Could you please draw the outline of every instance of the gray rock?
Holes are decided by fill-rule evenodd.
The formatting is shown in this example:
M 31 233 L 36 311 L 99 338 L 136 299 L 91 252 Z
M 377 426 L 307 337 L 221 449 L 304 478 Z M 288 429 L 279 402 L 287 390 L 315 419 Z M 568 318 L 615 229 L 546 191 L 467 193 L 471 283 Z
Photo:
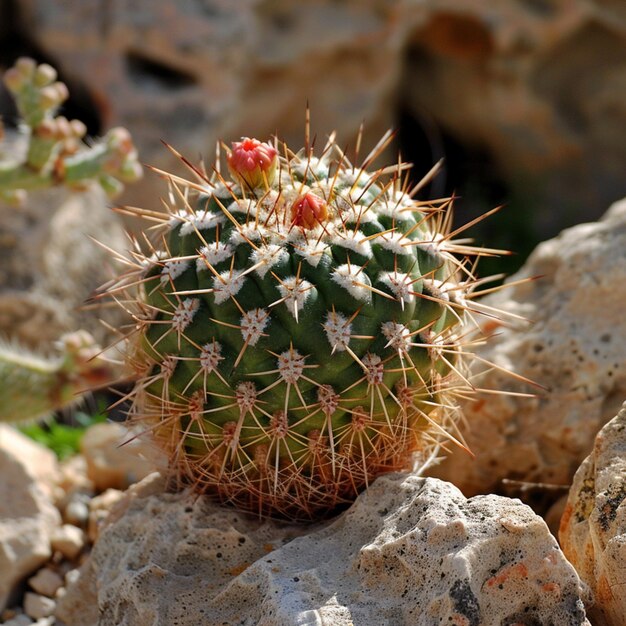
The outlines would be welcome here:
M 626 201 L 614 204 L 600 222 L 579 225 L 538 246 L 522 269 L 511 281 L 539 275 L 537 280 L 509 288 L 486 300 L 489 304 L 532 320 L 532 324 L 516 323 L 505 326 L 494 320 L 488 330 L 497 334 L 477 354 L 499 366 L 536 381 L 543 389 L 519 383 L 509 375 L 493 370 L 475 381 L 478 386 L 496 390 L 536 393 L 531 399 L 505 395 L 480 395 L 463 406 L 468 428 L 464 435 L 476 458 L 457 452 L 434 470 L 434 474 L 459 486 L 467 495 L 490 492 L 500 487 L 503 478 L 539 483 L 569 485 L 576 470 L 591 448 L 596 433 L 617 411 L 626 395 L 626 318 L 623 311 L 626 300 Z
M 33 590 L 39 594 L 52 598 L 63 585 L 63 579 L 57 572 L 49 568 L 43 568 L 37 572 L 37 574 L 29 579 L 28 583 Z
M 25 205 L 18 208 L 0 205 L 0 335 L 14 340 L 27 347 L 50 351 L 53 342 L 65 333 L 82 328 L 91 332 L 96 340 L 103 345 L 112 342 L 113 336 L 98 319 L 102 318 L 114 326 L 121 324 L 127 319 L 118 312 L 101 308 L 97 311 L 83 309 L 85 302 L 97 288 L 113 276 L 110 253 L 96 243 L 94 239 L 116 250 L 125 250 L 128 246 L 123 227 L 118 217 L 110 208 L 102 190 L 95 186 L 84 192 L 72 192 L 59 188 L 31 192 Z
M 10 427 L 0 424 L 0 612 L 4 609 L 21 581 L 36 570 L 51 556 L 50 537 L 60 523 L 60 515 L 52 500 L 49 480 L 53 479 L 57 472 L 56 459 L 50 451 L 28 439 Z
M 68 626 L 149 626 L 212 624 L 282 626 L 297 624 L 345 626 L 349 624 L 427 626 L 444 623 L 480 626 L 525 623 L 588 625 L 583 607 L 581 586 L 573 567 L 566 561 L 543 521 L 521 502 L 496 496 L 481 496 L 467 500 L 454 486 L 437 480 L 404 475 L 392 475 L 378 479 L 349 510 L 330 523 L 306 529 L 255 520 L 191 494 L 165 494 L 152 478 L 132 488 L 124 504 L 113 512 L 77 582 L 60 601 L 57 614 Z
M 592 454 L 584 461 L 575 476 L 561 524 L 559 536 L 564 552 L 594 593 L 595 603 L 589 612 L 595 626 L 623 626 L 626 616 L 626 531 L 626 402 L 617 416 L 606 425 L 597 436 Z
M 26 592 L 24 600 L 24 609 L 26 614 L 31 617 L 38 620 L 52 615 L 56 607 L 56 603 L 53 599 L 31 592 Z

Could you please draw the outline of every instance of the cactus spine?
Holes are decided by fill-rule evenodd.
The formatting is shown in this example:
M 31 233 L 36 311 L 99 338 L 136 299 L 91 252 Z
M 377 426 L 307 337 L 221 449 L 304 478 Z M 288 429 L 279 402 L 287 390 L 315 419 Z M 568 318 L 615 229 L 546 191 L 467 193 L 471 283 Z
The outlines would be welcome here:
M 464 374 L 465 339 L 480 310 L 471 304 L 471 293 L 477 283 L 470 258 L 482 252 L 455 240 L 450 232 L 450 199 L 427 203 L 412 200 L 403 163 L 371 172 L 367 169 L 391 139 L 387 134 L 359 167 L 351 164 L 332 137 L 318 158 L 308 147 L 296 153 L 277 141 L 271 144 L 247 138 L 233 144 L 226 157 L 231 179 L 221 176 L 219 159 L 211 176 L 187 163 L 196 178 L 192 182 L 170 175 L 169 214 L 132 209 L 150 222 L 153 249 L 146 254 L 136 250 L 129 261 L 131 268 L 110 289 L 110 294 L 134 311 L 136 324 L 128 338 L 128 358 L 140 378 L 132 393 L 132 413 L 168 452 L 177 477 L 201 490 L 256 514 L 310 520 L 350 501 L 380 473 L 409 468 L 429 455 L 444 438 L 454 439 L 455 397 L 472 389 Z

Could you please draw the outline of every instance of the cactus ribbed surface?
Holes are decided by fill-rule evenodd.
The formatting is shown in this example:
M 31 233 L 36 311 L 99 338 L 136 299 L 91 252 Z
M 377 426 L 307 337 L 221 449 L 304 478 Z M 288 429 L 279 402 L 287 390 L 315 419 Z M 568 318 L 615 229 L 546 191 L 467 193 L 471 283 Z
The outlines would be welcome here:
M 325 514 L 350 501 L 379 474 L 409 468 L 428 457 L 443 439 L 454 440 L 455 397 L 472 390 L 464 374 L 465 346 L 483 307 L 470 303 L 475 284 L 473 256 L 482 252 L 453 240 L 450 230 L 450 198 L 430 203 L 414 201 L 407 188 L 406 165 L 400 164 L 371 172 L 368 168 L 389 142 L 388 134 L 358 167 L 350 163 L 332 137 L 319 157 L 308 147 L 295 154 L 277 140 L 273 145 L 248 138 L 234 144 L 227 154 L 230 177 L 222 176 L 218 164 L 210 176 L 189 164 L 195 183 L 170 175 L 169 215 L 142 209 L 131 210 L 151 222 L 151 252 L 134 251 L 130 268 L 108 292 L 135 312 L 136 326 L 128 336 L 128 357 L 140 377 L 132 394 L 132 413 L 168 452 L 176 475 L 199 490 L 258 514 L 305 520 Z

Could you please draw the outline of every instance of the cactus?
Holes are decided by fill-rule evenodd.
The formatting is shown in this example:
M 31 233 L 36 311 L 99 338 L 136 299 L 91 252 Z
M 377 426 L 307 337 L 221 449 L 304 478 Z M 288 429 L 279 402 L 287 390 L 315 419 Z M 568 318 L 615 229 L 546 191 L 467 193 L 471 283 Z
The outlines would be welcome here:
M 88 146 L 82 140 L 86 133 L 86 127 L 82 122 L 55 115 L 58 109 L 69 95 L 64 83 L 57 81 L 57 72 L 47 64 L 37 65 L 31 58 L 21 58 L 4 75 L 5 85 L 15 98 L 17 109 L 28 137 L 28 146 L 23 158 L 5 154 L 0 160 L 0 199 L 15 204 L 23 203 L 27 191 L 62 184 L 74 189 L 82 189 L 90 181 L 96 181 L 111 197 L 122 191 L 123 183 L 138 180 L 143 170 L 137 160 L 137 154 L 128 132 L 122 128 L 111 129 L 100 141 Z M 0 141 L 3 134 L 0 128 Z
M 15 345 L 8 344 L 0 345 L 0 422 L 19 424 L 31 422 L 49 415 L 57 410 L 68 407 L 80 400 L 84 391 L 104 386 L 112 382 L 115 376 L 113 369 L 101 355 L 101 349 L 86 331 L 78 331 L 62 336 L 58 343 L 59 356 L 46 358 L 29 353 Z
M 388 133 L 359 167 L 351 164 L 332 137 L 318 158 L 309 146 L 294 154 L 286 145 L 245 138 L 226 150 L 230 181 L 222 175 L 219 158 L 211 175 L 183 160 L 194 174 L 192 182 L 160 171 L 170 182 L 168 213 L 127 207 L 150 223 L 150 251 L 134 251 L 127 270 L 107 292 L 134 312 L 136 323 L 127 338 L 127 357 L 139 379 L 132 393 L 131 416 L 167 450 L 176 476 L 197 489 L 258 515 L 304 520 L 324 515 L 353 500 L 356 494 L 382 473 L 411 468 L 434 452 L 442 441 L 459 441 L 455 435 L 456 398 L 473 390 L 465 375 L 466 346 L 484 307 L 471 301 L 476 284 L 472 257 L 483 253 L 450 233 L 450 198 L 429 203 L 413 201 L 403 163 L 371 172 L 367 169 L 391 140 Z

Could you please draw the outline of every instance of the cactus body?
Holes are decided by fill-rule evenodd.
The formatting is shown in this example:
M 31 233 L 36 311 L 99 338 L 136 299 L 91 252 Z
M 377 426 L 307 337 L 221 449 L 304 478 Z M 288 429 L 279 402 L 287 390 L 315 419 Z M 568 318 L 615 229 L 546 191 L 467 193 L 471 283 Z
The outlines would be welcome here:
M 128 355 L 140 377 L 132 395 L 133 413 L 168 451 L 177 475 L 198 488 L 248 511 L 293 519 L 312 519 L 354 499 L 357 493 L 381 473 L 409 468 L 429 455 L 453 425 L 454 395 L 470 389 L 463 375 L 462 336 L 469 294 L 475 283 L 466 257 L 459 259 L 451 252 L 463 252 L 463 246 L 448 239 L 449 201 L 417 204 L 405 190 L 404 164 L 371 173 L 365 170 L 384 144 L 384 140 L 361 167 L 352 166 L 331 139 L 319 159 L 307 149 L 295 154 L 286 147 L 245 139 L 227 155 L 232 180 L 223 179 L 218 170 L 210 178 L 197 171 L 199 184 L 171 177 L 171 214 L 162 218 L 154 211 L 138 211 L 157 225 L 151 254 L 134 253 L 134 267 L 109 290 L 120 300 L 134 300 L 137 324 L 129 338 Z M 258 156 L 238 154 L 244 147 Z

